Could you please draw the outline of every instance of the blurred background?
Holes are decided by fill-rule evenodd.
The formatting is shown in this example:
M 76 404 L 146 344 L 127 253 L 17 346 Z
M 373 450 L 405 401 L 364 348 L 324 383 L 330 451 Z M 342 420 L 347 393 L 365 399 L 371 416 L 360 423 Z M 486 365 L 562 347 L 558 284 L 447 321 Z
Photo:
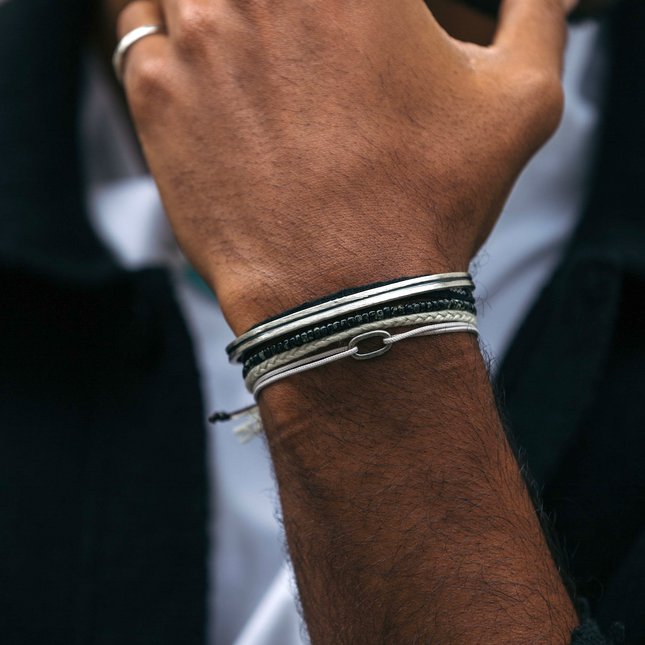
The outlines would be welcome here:
M 306 642 L 280 528 L 278 500 L 263 439 L 240 445 L 229 426 L 207 427 L 206 416 L 215 409 L 236 409 L 252 403 L 238 368 L 229 365 L 223 348 L 233 339 L 213 295 L 182 257 L 167 222 L 154 180 L 149 176 L 120 90 L 109 66 L 116 14 L 125 1 L 51 0 L 0 0 L 0 637 L 5 644 L 140 644 L 296 645 Z M 493 234 L 473 262 L 483 349 L 504 399 L 509 421 L 554 520 L 573 576 L 603 626 L 624 619 L 629 643 L 645 642 L 645 539 L 642 399 L 645 386 L 642 302 L 645 267 L 645 95 L 644 6 L 639 0 L 587 4 L 571 27 L 564 78 L 566 106 L 561 127 L 522 174 Z M 473 0 L 476 10 L 448 0 L 427 1 L 451 35 L 485 44 L 494 32 L 496 3 Z

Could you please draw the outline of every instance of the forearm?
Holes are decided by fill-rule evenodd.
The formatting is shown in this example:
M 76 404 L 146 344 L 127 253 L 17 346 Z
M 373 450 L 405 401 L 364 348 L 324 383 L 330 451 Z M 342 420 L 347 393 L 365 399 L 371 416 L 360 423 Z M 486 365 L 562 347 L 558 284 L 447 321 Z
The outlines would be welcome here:
M 521 476 L 502 429 L 485 368 L 476 342 L 467 334 L 409 340 L 381 358 L 359 363 L 350 359 L 276 384 L 261 394 L 261 408 L 279 486 L 286 533 L 312 643 L 407 643 L 436 641 L 512 643 L 526 642 L 567 643 L 576 624 L 575 612 L 552 559 Z

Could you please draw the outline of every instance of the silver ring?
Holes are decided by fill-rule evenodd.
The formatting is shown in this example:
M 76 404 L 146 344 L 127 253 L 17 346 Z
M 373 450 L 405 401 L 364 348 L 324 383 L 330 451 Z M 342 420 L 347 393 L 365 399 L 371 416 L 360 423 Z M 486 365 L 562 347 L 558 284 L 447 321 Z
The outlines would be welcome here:
M 125 57 L 131 46 L 144 37 L 155 34 L 166 33 L 165 27 L 158 25 L 144 25 L 133 30 L 126 34 L 120 41 L 117 46 L 113 55 L 112 62 L 115 74 L 119 82 L 123 84 L 124 66 Z

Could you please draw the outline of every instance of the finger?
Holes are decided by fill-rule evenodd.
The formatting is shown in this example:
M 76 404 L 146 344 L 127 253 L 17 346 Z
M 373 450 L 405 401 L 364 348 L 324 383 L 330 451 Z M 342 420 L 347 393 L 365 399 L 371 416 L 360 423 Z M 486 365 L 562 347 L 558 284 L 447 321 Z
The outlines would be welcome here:
M 500 10 L 499 21 L 493 44 L 508 55 L 510 59 L 531 68 L 561 76 L 567 35 L 566 12 L 573 0 L 504 0 Z
M 119 16 L 117 24 L 117 35 L 120 40 L 139 27 L 153 25 L 165 25 L 160 7 L 154 0 L 136 0 L 126 6 Z M 167 52 L 168 40 L 166 33 L 156 33 L 145 36 L 131 45 L 124 54 L 122 65 L 123 82 L 127 87 L 127 80 L 133 69 L 141 66 L 143 60 L 157 60 Z
M 229 3 L 218 0 L 159 0 L 164 15 L 171 40 L 181 39 L 185 34 L 186 29 L 194 29 L 201 30 L 204 24 L 208 25 L 219 24 L 226 20 L 227 11 Z

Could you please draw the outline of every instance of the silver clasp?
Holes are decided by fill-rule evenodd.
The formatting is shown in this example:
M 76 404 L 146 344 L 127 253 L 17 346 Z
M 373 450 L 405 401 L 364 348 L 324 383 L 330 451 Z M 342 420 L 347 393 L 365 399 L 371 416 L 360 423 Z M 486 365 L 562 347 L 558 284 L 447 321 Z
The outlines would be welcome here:
M 389 332 L 382 330 L 376 330 L 361 334 L 355 337 L 349 342 L 348 346 L 349 350 L 355 347 L 361 342 L 368 339 L 377 337 L 385 339 L 391 337 Z M 373 351 L 365 353 L 356 353 L 352 355 L 352 358 L 359 360 L 368 360 L 384 354 L 391 349 L 392 345 L 384 343 L 383 347 Z

